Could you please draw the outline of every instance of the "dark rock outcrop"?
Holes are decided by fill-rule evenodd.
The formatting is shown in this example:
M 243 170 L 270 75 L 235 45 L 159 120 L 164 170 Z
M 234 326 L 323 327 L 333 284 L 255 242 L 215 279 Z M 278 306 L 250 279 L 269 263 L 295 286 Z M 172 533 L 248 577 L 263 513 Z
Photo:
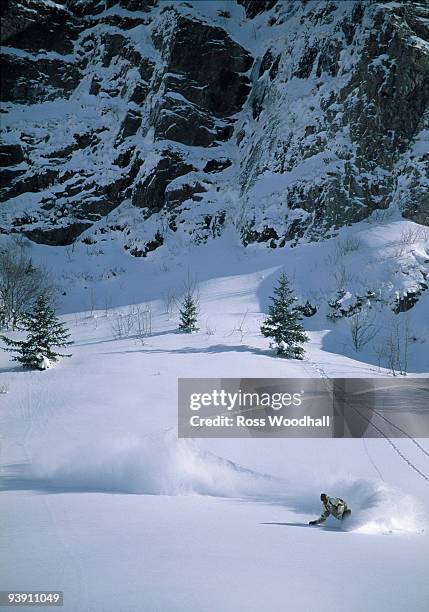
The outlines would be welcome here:
M 5 144 L 0 146 L 0 166 L 3 167 L 12 166 L 21 163 L 24 159 L 23 151 L 21 146 L 17 144 Z
M 49 229 L 39 228 L 32 230 L 24 230 L 24 235 L 34 242 L 41 244 L 45 244 L 55 246 L 66 246 L 72 244 L 75 240 L 78 237 L 87 229 L 92 225 L 89 223 L 75 222 L 67 226 L 57 227 L 50 227 Z
M 166 201 L 166 188 L 175 178 L 185 175 L 194 170 L 193 166 L 185 163 L 179 155 L 171 151 L 166 151 L 159 161 L 155 168 L 145 178 L 141 183 L 137 183 L 132 196 L 132 203 L 136 206 L 142 208 L 147 208 L 150 214 L 158 212 L 163 208 Z
M 220 159 L 218 160 L 214 159 L 208 161 L 202 170 L 207 173 L 216 173 L 221 172 L 232 165 L 232 161 L 228 159 Z
M 278 0 L 238 0 L 236 1 L 244 7 L 246 12 L 246 16 L 251 19 L 257 15 L 264 12 L 269 10 L 275 6 Z
M 217 140 L 224 140 L 225 128 L 229 125 L 226 120 L 241 109 L 250 91 L 250 82 L 245 73 L 252 67 L 253 59 L 248 52 L 230 38 L 223 29 L 179 15 L 174 12 L 167 15 L 173 23 L 169 30 L 169 37 L 165 37 L 163 23 L 153 34 L 154 45 L 160 50 L 165 62 L 165 73 L 162 78 L 162 90 L 166 92 L 157 110 L 155 122 L 155 134 L 158 139 L 168 139 L 192 146 L 209 146 Z
M 44 3 L 37 0 L 4 0 L 2 4 L 1 21 L 1 44 L 30 52 L 54 51 L 60 54 L 68 54 L 73 52 L 74 42 L 77 38 L 80 30 L 79 21 L 75 16 L 66 6 L 62 6 L 58 3 Z
M 38 59 L 9 55 L 4 55 L 2 61 L 2 86 L 0 92 L 2 102 L 17 102 L 25 104 L 37 103 L 62 97 L 68 97 L 76 88 L 82 76 L 81 72 L 77 66 L 72 63 L 63 61 L 59 59 Z

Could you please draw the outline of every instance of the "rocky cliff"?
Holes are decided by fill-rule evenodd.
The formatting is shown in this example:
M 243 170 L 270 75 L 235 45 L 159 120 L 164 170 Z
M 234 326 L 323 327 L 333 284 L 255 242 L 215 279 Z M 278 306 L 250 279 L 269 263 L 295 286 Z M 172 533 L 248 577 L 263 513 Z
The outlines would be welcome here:
M 226 225 L 234 223 L 244 243 L 267 241 L 273 248 L 302 238 L 313 239 L 331 235 L 335 229 L 393 207 L 405 217 L 429 226 L 429 108 L 429 10 L 424 2 L 239 0 L 235 1 L 173 2 L 150 0 L 6 0 L 2 6 L 2 116 L 0 233 L 22 232 L 37 243 L 68 245 L 84 232 L 88 242 L 121 232 L 125 248 L 134 256 L 144 256 L 168 239 L 169 232 L 180 232 L 197 243 L 221 233 Z

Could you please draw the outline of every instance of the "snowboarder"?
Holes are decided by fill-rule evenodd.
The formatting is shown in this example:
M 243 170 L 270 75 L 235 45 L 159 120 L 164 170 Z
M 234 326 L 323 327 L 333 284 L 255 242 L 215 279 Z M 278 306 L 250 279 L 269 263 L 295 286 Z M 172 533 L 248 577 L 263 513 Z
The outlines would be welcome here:
M 334 497 L 330 497 L 324 493 L 322 493 L 320 498 L 324 506 L 324 510 L 319 518 L 315 520 L 309 522 L 309 525 L 317 525 L 326 521 L 326 520 L 330 515 L 334 516 L 337 520 L 342 520 L 350 516 L 351 511 L 348 507 L 346 502 L 340 498 Z

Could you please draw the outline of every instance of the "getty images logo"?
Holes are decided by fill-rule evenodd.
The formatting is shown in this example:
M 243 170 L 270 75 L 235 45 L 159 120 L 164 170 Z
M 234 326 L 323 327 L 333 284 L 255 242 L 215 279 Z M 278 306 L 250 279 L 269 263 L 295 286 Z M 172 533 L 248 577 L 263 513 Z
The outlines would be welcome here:
M 228 411 L 236 410 L 244 407 L 267 408 L 278 411 L 291 406 L 300 407 L 303 400 L 304 390 L 292 393 L 284 392 L 244 392 L 241 389 L 235 392 L 229 392 L 223 389 L 214 389 L 209 392 L 197 393 L 191 393 L 189 397 L 189 408 L 194 411 L 198 411 L 202 408 L 215 407 L 223 408 Z

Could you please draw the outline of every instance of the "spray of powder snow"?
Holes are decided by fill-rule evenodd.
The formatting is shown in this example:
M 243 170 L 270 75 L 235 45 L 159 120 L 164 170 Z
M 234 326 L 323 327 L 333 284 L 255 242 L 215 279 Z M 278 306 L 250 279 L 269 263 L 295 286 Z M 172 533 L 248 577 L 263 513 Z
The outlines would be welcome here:
M 305 482 L 298 481 L 296 476 L 282 479 L 253 471 L 201 449 L 194 440 L 177 439 L 173 431 L 133 440 L 128 438 L 100 441 L 90 446 L 64 448 L 52 458 L 52 449 L 40 452 L 30 466 L 21 467 L 20 474 L 9 475 L 9 485 L 14 482 L 21 488 L 52 491 L 99 492 L 108 492 L 161 495 L 185 495 L 194 494 L 245 499 L 256 502 L 283 506 L 301 515 L 316 518 L 322 509 L 319 497 L 321 491 L 344 498 L 352 510 L 352 516 L 344 525 L 332 518 L 332 525 L 345 530 L 366 533 L 385 533 L 391 531 L 415 532 L 422 527 L 423 516 L 415 499 L 377 481 L 359 480 L 351 477 L 321 481 Z

